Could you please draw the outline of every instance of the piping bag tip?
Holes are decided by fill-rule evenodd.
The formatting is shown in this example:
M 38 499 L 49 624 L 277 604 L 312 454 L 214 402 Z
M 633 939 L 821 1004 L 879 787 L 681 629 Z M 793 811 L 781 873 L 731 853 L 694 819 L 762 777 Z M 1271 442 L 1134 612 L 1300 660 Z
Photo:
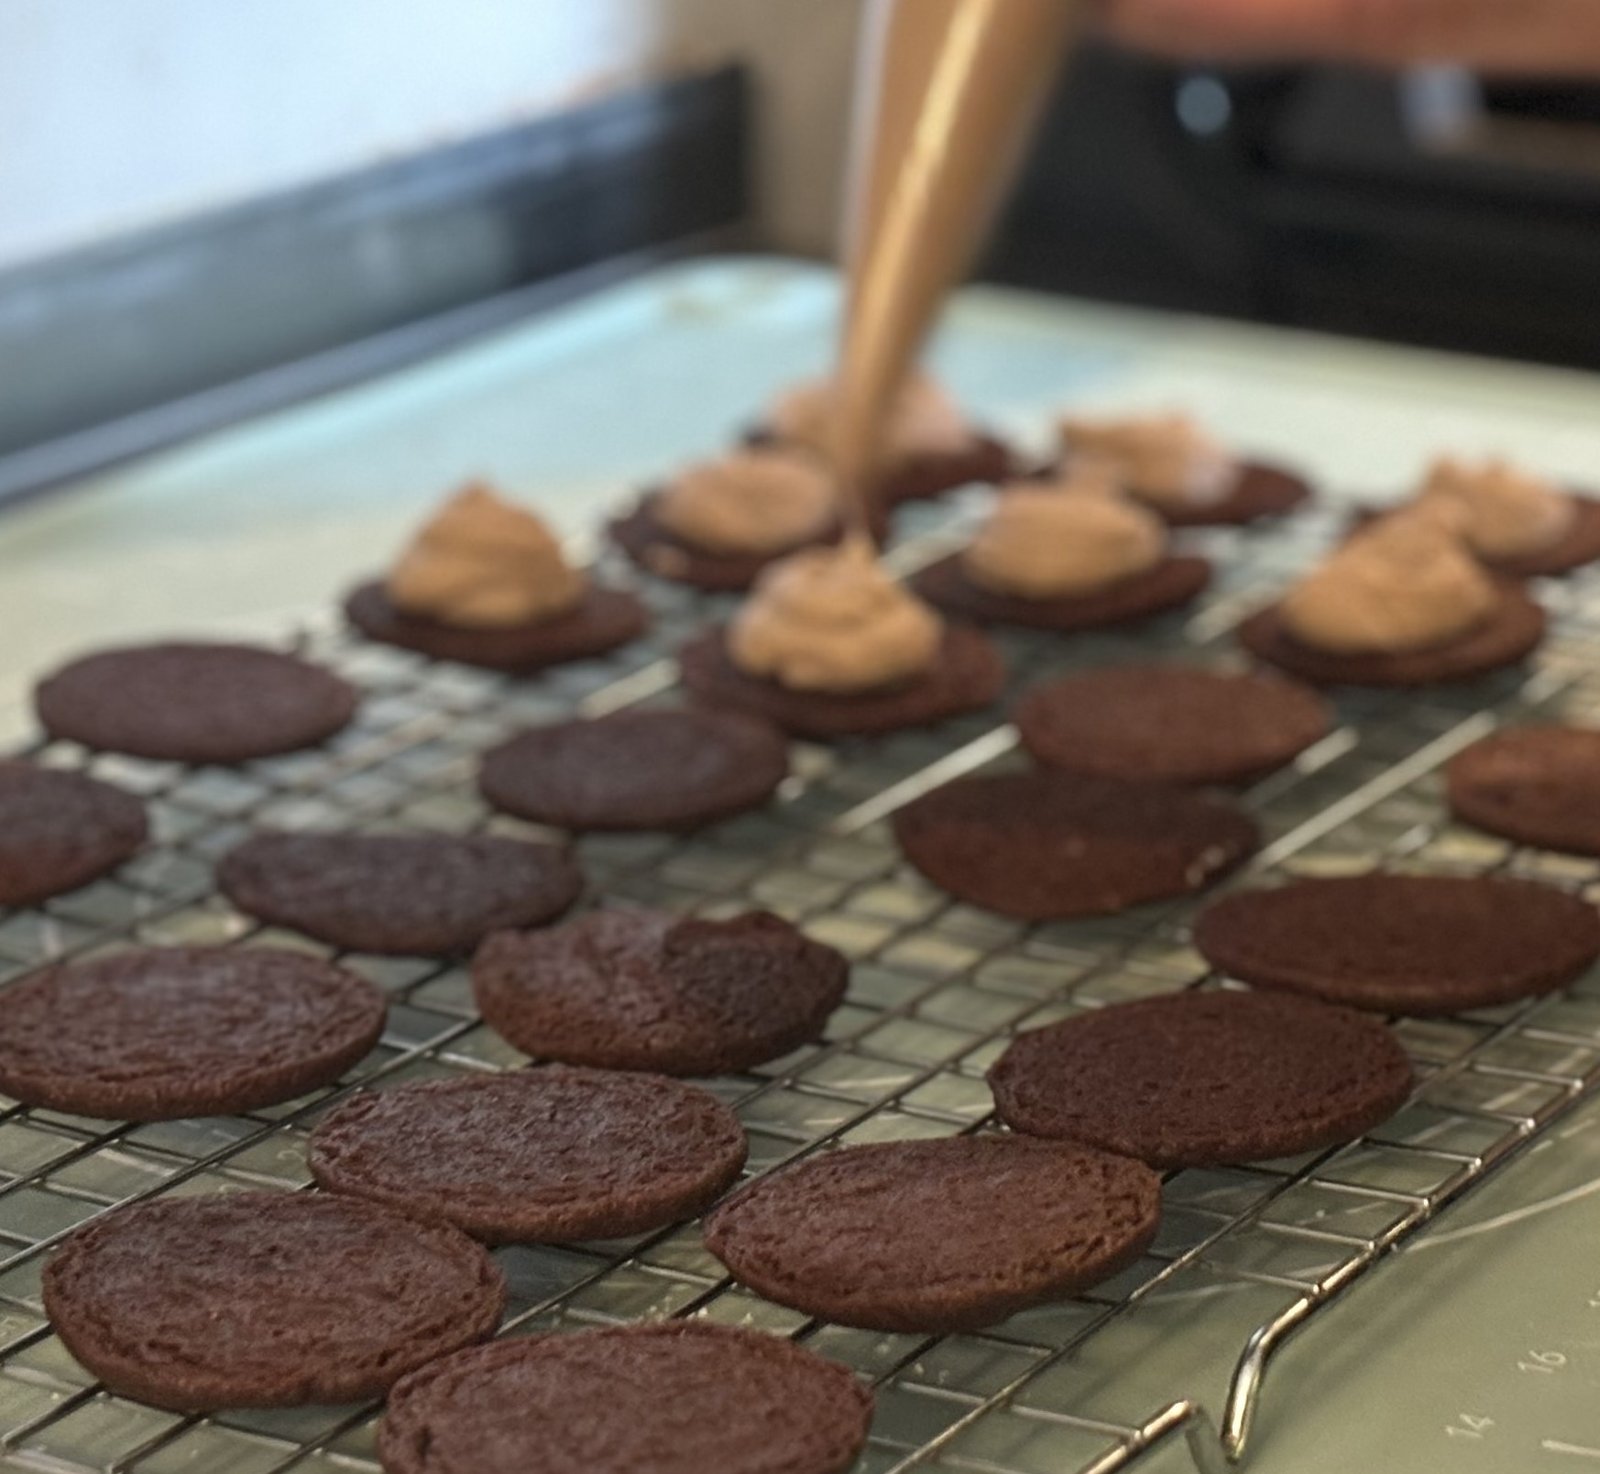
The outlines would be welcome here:
M 947 292 L 968 267 L 1003 196 L 1085 6 L 1085 0 L 876 0 L 869 10 L 856 101 L 850 189 L 845 322 L 835 379 L 832 458 L 854 529 L 870 534 L 869 496 L 882 442 L 883 423 Z

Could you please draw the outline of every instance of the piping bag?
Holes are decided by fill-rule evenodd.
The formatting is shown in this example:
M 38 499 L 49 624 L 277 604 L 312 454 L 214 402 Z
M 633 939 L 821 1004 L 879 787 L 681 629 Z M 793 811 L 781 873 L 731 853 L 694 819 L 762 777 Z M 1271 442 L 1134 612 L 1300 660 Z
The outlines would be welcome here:
M 867 504 L 879 460 L 885 422 L 944 298 L 970 264 L 1004 195 L 1085 8 L 1085 0 L 870 0 L 857 83 L 847 219 L 845 320 L 834 381 L 831 447 L 853 537 L 869 538 Z

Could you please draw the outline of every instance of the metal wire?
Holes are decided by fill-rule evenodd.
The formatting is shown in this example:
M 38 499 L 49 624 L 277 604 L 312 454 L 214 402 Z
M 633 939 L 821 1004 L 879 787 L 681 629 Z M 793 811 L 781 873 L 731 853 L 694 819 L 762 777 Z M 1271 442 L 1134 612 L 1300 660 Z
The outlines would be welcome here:
M 687 1224 L 621 1243 L 497 1250 L 512 1286 L 511 1330 L 696 1313 L 794 1335 L 874 1382 L 880 1405 L 864 1469 L 969 1468 L 1012 1474 L 1112 1474 L 1179 1440 L 1206 1474 L 1244 1457 L 1272 1358 L 1289 1338 L 1395 1248 L 1600 1086 L 1600 1009 L 1587 1012 L 1576 995 L 1434 1023 L 1397 1023 L 1422 1077 L 1413 1106 L 1364 1140 L 1305 1160 L 1169 1176 L 1163 1236 L 1140 1264 L 1081 1300 L 1028 1312 L 983 1334 L 933 1338 L 848 1331 L 770 1305 L 730 1282 Z M 994 1129 L 983 1072 L 1013 1032 L 1122 998 L 1217 985 L 1186 941 L 1196 900 L 1081 924 L 1023 927 L 947 901 L 902 866 L 883 820 L 917 793 L 954 775 L 1009 761 L 1016 734 L 979 715 L 927 732 L 798 753 L 797 774 L 770 809 L 689 837 L 594 836 L 577 844 L 595 897 L 724 913 L 759 905 L 788 916 L 853 958 L 852 992 L 823 1040 L 748 1076 L 708 1082 L 745 1120 L 755 1172 L 838 1143 Z M 113 1474 L 373 1468 L 374 1407 L 177 1416 L 109 1396 L 65 1354 L 40 1313 L 36 1281 L 43 1255 L 78 1224 L 115 1204 L 175 1191 L 307 1186 L 303 1136 L 329 1104 L 356 1086 L 523 1063 L 477 1019 L 460 965 L 347 956 L 390 993 L 392 1012 L 382 1047 L 334 1090 L 240 1119 L 144 1126 L 95 1122 L 7 1103 L 0 1111 L 0 1466 Z M 0 984 L 54 960 L 144 940 L 310 946 L 239 917 L 212 890 L 210 862 L 255 825 L 526 830 L 485 810 L 471 786 L 477 753 L 521 725 L 671 696 L 671 650 L 718 607 L 677 590 L 651 588 L 658 629 L 642 648 L 524 684 L 364 644 L 332 629 L 308 631 L 305 646 L 367 688 L 359 723 L 325 750 L 218 771 L 95 757 L 59 744 L 34 749 L 38 761 L 91 768 L 144 793 L 157 819 L 158 844 L 115 876 L 34 910 L 0 914 Z M 1596 879 L 1596 867 L 1523 853 L 1449 825 L 1438 795 L 1438 768 L 1456 751 L 1503 719 L 1600 708 L 1581 656 L 1600 619 L 1594 587 L 1581 582 L 1564 592 L 1562 631 L 1537 674 L 1419 698 L 1349 697 L 1338 733 L 1245 796 L 1269 838 L 1243 883 L 1386 863 L 1469 874 L 1507 868 L 1578 887 Z M 1220 538 L 1230 572 L 1215 603 L 1191 622 L 1064 641 L 1025 635 L 1007 641 L 1019 686 L 1049 670 L 1156 656 L 1201 661 L 1225 659 L 1232 621 L 1327 529 L 1303 518 L 1280 535 Z M 1220 1339 L 1235 1370 L 1226 1389 L 1207 1385 Z M 1156 1322 L 1161 1356 L 1132 1353 Z

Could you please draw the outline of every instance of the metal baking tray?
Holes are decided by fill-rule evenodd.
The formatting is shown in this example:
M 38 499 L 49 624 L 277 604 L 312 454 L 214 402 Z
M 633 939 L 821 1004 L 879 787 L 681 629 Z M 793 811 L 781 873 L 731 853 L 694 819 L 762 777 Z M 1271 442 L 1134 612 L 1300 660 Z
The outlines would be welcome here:
M 1337 1317 L 1346 1287 L 1600 1086 L 1600 991 L 1592 979 L 1536 1004 L 1395 1026 L 1422 1075 L 1412 1104 L 1374 1133 L 1332 1152 L 1234 1170 L 1169 1173 L 1162 1231 L 1147 1257 L 1088 1296 L 1024 1313 L 983 1333 L 930 1338 L 837 1328 L 772 1305 L 726 1279 L 691 1223 L 623 1242 L 496 1250 L 511 1285 L 510 1333 L 690 1314 L 794 1336 L 873 1382 L 879 1407 L 861 1470 L 962 1469 L 998 1474 L 1108 1474 L 1176 1454 L 1208 1474 L 1247 1454 L 1254 1410 L 1273 1398 L 1272 1356 L 1310 1317 Z M 822 1040 L 749 1075 L 704 1082 L 738 1111 L 750 1134 L 753 1173 L 835 1144 L 995 1130 L 984 1072 L 1011 1034 L 1108 1002 L 1219 984 L 1187 942 L 1199 898 L 1080 923 L 1024 926 L 949 901 L 903 865 L 883 821 L 899 804 L 948 777 L 1018 760 L 999 708 L 931 729 L 828 748 L 797 746 L 795 773 L 770 807 L 690 836 L 594 836 L 577 841 L 594 902 L 627 901 L 720 914 L 760 906 L 787 916 L 854 959 L 850 993 Z M 304 1138 L 321 1113 L 350 1089 L 524 1063 L 476 1017 L 463 965 L 351 955 L 391 996 L 383 1044 L 335 1090 L 245 1117 L 118 1126 L 0 1102 L 0 1468 L 155 1474 L 267 1474 L 278 1469 L 372 1471 L 375 1406 L 177 1416 L 108 1395 L 67 1355 L 40 1313 L 38 1278 L 47 1251 L 72 1229 L 115 1204 L 162 1194 L 308 1186 Z M 213 889 L 211 862 L 255 826 L 529 831 L 486 810 L 472 785 L 479 752 L 524 725 L 676 698 L 672 651 L 728 603 L 649 582 L 657 623 L 649 640 L 609 657 L 521 682 L 363 642 L 323 618 L 285 639 L 352 678 L 367 694 L 355 724 L 325 748 L 224 770 L 97 756 L 59 742 L 26 749 L 39 762 L 88 769 L 145 796 L 157 841 L 114 876 L 37 908 L 0 913 L 0 986 L 51 960 L 139 942 L 322 947 L 240 916 Z M 1532 717 L 1600 720 L 1600 678 L 1589 659 L 1600 622 L 1600 578 L 1547 587 L 1556 629 L 1534 668 L 1468 687 L 1415 694 L 1347 694 L 1336 733 L 1243 797 L 1266 831 L 1265 849 L 1231 885 L 1389 865 L 1453 873 L 1509 871 L 1580 889 L 1600 879 L 1600 865 L 1519 849 L 1451 824 L 1441 801 L 1440 765 L 1496 724 Z M 1222 666 L 1235 661 L 1231 626 L 1336 531 L 1327 513 L 1301 516 L 1274 530 L 1209 535 L 1222 577 L 1199 613 L 1134 630 L 1075 637 L 1004 635 L 1015 691 L 1050 671 L 1156 657 Z M 910 567 L 948 546 L 946 514 L 930 511 L 894 557 Z

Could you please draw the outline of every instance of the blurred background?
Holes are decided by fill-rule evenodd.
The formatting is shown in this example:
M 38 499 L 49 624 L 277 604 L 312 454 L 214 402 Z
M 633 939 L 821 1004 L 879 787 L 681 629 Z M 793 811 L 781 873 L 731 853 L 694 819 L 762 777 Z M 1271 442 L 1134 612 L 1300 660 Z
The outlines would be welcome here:
M 393 366 L 666 256 L 738 249 L 827 256 L 832 247 L 859 0 L 302 0 L 4 0 L 0 15 L 0 495 L 26 490 L 202 428 Z M 981 274 L 1054 291 L 1567 364 L 1600 366 L 1594 231 L 1600 223 L 1600 87 L 1494 84 L 1445 68 L 1388 76 L 1338 68 L 1214 69 L 1173 66 L 1096 43 L 1075 60 Z

